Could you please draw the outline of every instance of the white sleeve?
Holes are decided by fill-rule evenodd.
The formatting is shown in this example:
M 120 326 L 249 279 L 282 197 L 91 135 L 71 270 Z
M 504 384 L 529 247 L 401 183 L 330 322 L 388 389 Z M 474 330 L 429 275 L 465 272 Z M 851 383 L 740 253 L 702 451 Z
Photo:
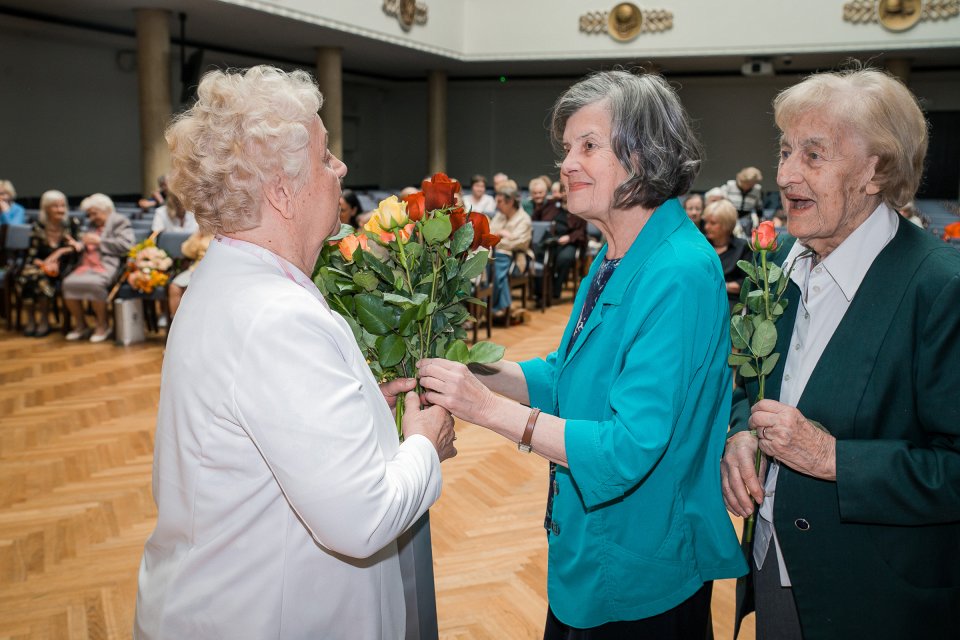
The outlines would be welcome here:
M 285 295 L 258 310 L 251 329 L 242 341 L 233 397 L 239 421 L 261 453 L 290 504 L 318 542 L 332 551 L 360 559 L 374 554 L 402 533 L 440 497 L 440 461 L 432 444 L 421 435 L 407 439 L 391 457 L 386 456 L 378 438 L 384 428 L 394 430 L 393 424 L 381 424 L 390 413 L 370 404 L 370 394 L 341 353 L 336 341 L 348 339 L 317 301 L 304 302 L 301 296 Z

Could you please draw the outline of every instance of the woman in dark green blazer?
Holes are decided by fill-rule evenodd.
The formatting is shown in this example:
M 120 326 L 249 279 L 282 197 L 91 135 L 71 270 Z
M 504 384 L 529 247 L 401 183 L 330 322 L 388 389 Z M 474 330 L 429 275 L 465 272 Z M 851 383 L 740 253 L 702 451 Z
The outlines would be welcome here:
M 661 77 L 609 71 L 588 77 L 561 96 L 553 110 L 553 138 L 563 156 L 561 177 L 567 187 L 569 211 L 599 226 L 607 242 L 591 268 L 588 287 L 581 287 L 559 348 L 546 358 L 520 363 L 502 362 L 478 378 L 461 365 L 441 360 L 426 360 L 419 369 L 427 400 L 445 407 L 458 417 L 493 430 L 552 462 L 546 525 L 549 540 L 548 613 L 544 638 L 648 638 L 662 640 L 712 637 L 709 614 L 712 580 L 739 576 L 747 570 L 720 495 L 719 473 L 732 385 L 726 359 L 729 348 L 728 315 L 724 279 L 716 253 L 686 215 L 676 197 L 687 191 L 700 166 L 700 151 L 676 95 Z
M 774 116 L 783 134 L 778 182 L 784 197 L 790 233 L 798 238 L 786 261 L 806 254 L 811 260 L 795 259 L 788 308 L 778 323 L 778 363 L 766 385 L 768 399 L 749 407 L 757 386 L 749 383 L 734 404 L 732 426 L 722 466 L 725 499 L 731 512 L 744 517 L 754 510 L 752 500 L 772 500 L 772 528 L 777 536 L 760 568 L 753 553 L 758 638 L 850 639 L 960 638 L 960 315 L 960 252 L 903 220 L 893 210 L 911 200 L 919 184 L 926 147 L 926 123 L 915 98 L 900 82 L 876 70 L 815 75 L 777 97 Z M 754 472 L 752 457 L 758 445 L 767 456 L 779 460 L 778 473 L 761 484 Z M 833 280 L 840 289 L 826 306 L 819 301 Z M 806 369 L 806 384 L 796 389 L 798 374 Z M 805 361 L 817 341 L 823 352 Z M 822 318 L 835 315 L 833 325 L 825 328 Z M 772 589 L 762 576 L 773 571 Z

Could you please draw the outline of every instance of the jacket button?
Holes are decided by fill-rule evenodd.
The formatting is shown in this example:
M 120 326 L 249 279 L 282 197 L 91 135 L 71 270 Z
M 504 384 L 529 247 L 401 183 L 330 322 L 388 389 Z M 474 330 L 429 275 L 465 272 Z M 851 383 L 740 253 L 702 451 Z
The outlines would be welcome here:
M 810 529 L 810 524 L 805 518 L 799 518 L 795 520 L 794 524 L 796 528 L 802 531 L 806 531 Z
M 560 531 L 560 529 L 559 525 L 555 522 L 554 521 L 551 525 L 551 530 L 554 535 L 559 535 Z

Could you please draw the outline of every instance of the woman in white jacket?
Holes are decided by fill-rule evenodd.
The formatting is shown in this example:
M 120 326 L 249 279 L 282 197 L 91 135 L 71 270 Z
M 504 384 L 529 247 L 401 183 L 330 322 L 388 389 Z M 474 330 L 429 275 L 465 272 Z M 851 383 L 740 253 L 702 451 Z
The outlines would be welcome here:
M 317 115 L 322 99 L 310 75 L 257 66 L 245 72 L 211 72 L 200 82 L 198 103 L 175 122 L 166 133 L 172 154 L 171 189 L 180 195 L 203 229 L 218 234 L 193 276 L 169 336 L 164 360 L 155 447 L 153 489 L 159 512 L 156 530 L 147 541 L 140 569 L 135 634 L 139 638 L 403 638 L 405 619 L 403 589 L 395 539 L 439 498 L 441 484 L 440 461 L 456 454 L 452 418 L 439 406 L 419 411 L 415 394 L 408 397 L 402 445 L 398 441 L 389 405 L 398 393 L 412 392 L 414 380 L 398 380 L 379 388 L 344 321 L 328 307 L 309 277 L 324 241 L 339 226 L 338 202 L 346 166 L 327 149 L 327 132 Z

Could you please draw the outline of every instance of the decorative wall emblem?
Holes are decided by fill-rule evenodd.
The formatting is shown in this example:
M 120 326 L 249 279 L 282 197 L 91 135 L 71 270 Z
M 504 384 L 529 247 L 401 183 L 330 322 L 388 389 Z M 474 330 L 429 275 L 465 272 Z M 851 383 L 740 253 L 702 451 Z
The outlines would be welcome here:
M 580 31 L 589 34 L 607 33 L 616 40 L 623 42 L 630 41 L 643 32 L 661 32 L 671 29 L 673 25 L 673 15 L 671 11 L 652 9 L 642 9 L 631 3 L 627 2 L 618 4 L 609 11 L 593 11 L 580 16 L 579 23 Z
M 933 21 L 950 19 L 960 14 L 960 0 L 853 0 L 844 4 L 843 17 L 845 21 L 855 23 L 879 23 L 888 30 L 896 32 L 906 31 L 921 21 Z
M 428 8 L 426 4 L 417 2 L 414 0 L 383 0 L 383 10 L 387 15 L 396 16 L 400 24 L 404 31 L 409 31 L 414 24 L 422 25 L 427 23 Z

